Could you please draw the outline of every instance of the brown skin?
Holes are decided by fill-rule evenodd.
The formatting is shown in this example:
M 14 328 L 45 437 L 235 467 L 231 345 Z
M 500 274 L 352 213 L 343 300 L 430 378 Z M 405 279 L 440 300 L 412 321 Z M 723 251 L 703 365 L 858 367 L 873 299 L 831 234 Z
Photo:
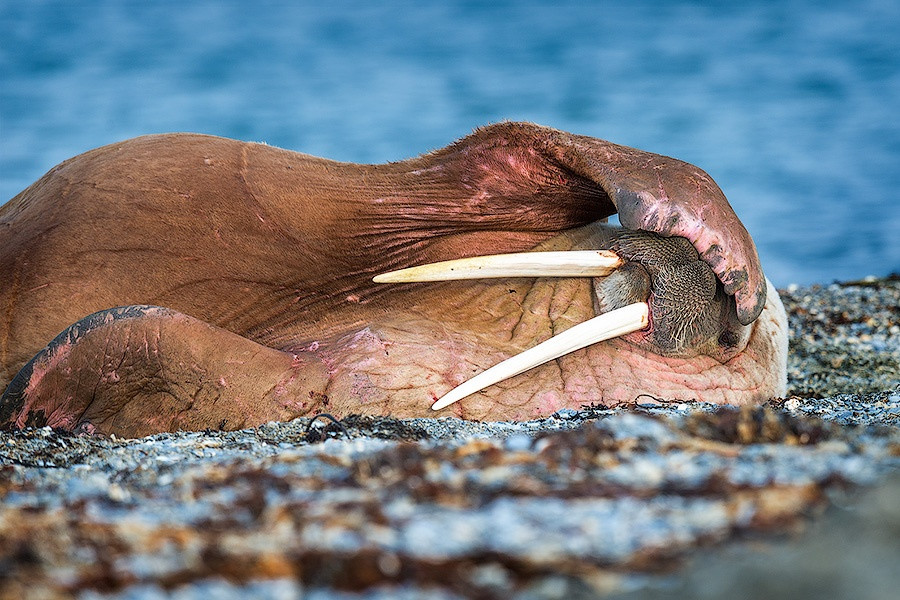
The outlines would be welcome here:
M 766 344 L 753 349 L 754 331 L 765 318 L 747 328 L 767 305 L 765 284 L 752 241 L 711 179 L 697 168 L 677 160 L 529 124 L 507 123 L 484 128 L 445 149 L 403 162 L 380 165 L 338 163 L 257 144 L 190 134 L 148 136 L 93 150 L 61 164 L 0 209 L 0 389 L 59 332 L 91 313 L 114 306 L 155 305 L 167 308 L 116 311 L 77 325 L 25 368 L 0 402 L 0 425 L 44 425 L 134 435 L 174 429 L 233 428 L 318 412 L 427 414 L 430 400 L 472 374 L 560 329 L 592 316 L 604 297 L 595 295 L 589 280 L 520 280 L 391 286 L 372 284 L 373 274 L 444 259 L 529 249 L 540 243 L 570 249 L 593 237 L 592 247 L 622 245 L 616 234 L 575 229 L 618 212 L 623 225 L 688 237 L 720 279 L 718 314 L 708 309 L 711 335 L 734 329 L 741 339 L 724 354 L 767 353 Z M 534 391 L 508 392 L 521 382 L 499 385 L 454 409 L 463 416 L 522 418 L 557 405 L 560 399 L 542 400 Z M 638 334 L 600 346 L 633 356 L 666 356 L 666 350 Z M 541 369 L 519 379 L 544 387 L 559 379 Z M 700 360 L 731 361 L 717 348 L 691 359 L 690 371 Z M 597 349 L 588 349 L 570 360 L 576 373 Z M 549 303 L 542 319 L 530 324 L 534 302 Z M 757 398 L 778 388 L 747 381 Z M 620 396 L 611 392 L 596 399 L 615 404 Z M 649 281 L 660 281 L 660 273 L 648 265 Z M 693 340 L 688 349 L 710 343 Z

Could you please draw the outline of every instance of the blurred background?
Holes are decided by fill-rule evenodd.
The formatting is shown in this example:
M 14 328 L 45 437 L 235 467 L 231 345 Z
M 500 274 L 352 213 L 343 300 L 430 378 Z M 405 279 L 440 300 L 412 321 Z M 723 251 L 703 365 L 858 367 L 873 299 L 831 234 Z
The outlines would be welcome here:
M 258 141 L 339 160 L 369 162 L 396 160 L 449 144 L 477 126 L 506 119 L 527 120 L 680 158 L 703 167 L 716 179 L 756 241 L 767 274 L 778 285 L 843 280 L 900 271 L 900 4 L 897 0 L 801 0 L 570 2 L 501 1 L 381 2 L 234 1 L 0 0 L 0 203 L 8 200 L 60 161 L 94 147 L 145 133 L 192 131 Z

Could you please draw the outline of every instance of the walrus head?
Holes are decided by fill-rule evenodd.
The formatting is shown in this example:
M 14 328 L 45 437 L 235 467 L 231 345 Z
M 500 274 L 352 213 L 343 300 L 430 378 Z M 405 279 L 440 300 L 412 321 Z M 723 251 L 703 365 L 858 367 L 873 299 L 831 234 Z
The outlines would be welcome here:
M 444 408 L 469 394 L 596 343 L 624 335 L 641 349 L 662 357 L 681 359 L 707 356 L 725 364 L 746 348 L 751 328 L 740 323 L 733 297 L 727 295 L 709 265 L 701 261 L 695 248 L 684 237 L 663 238 L 653 233 L 611 229 L 598 224 L 568 235 L 578 241 L 573 247 L 607 247 L 613 250 L 536 251 L 528 253 L 497 255 L 447 261 L 379 275 L 373 281 L 384 283 L 460 280 L 519 277 L 592 277 L 594 309 L 598 316 L 569 328 L 483 372 L 450 391 L 432 406 L 436 410 Z
M 378 276 L 376 282 L 416 288 L 397 295 L 396 315 L 380 318 L 336 342 L 347 347 L 332 357 L 337 368 L 355 373 L 353 390 L 345 392 L 377 404 L 390 389 L 390 406 L 403 414 L 419 414 L 404 398 L 432 398 L 432 409 L 442 410 L 465 398 L 455 413 L 472 418 L 523 418 L 539 416 L 555 409 L 592 404 L 609 406 L 639 401 L 642 397 L 665 401 L 698 400 L 737 404 L 757 402 L 785 393 L 786 317 L 775 290 L 771 288 L 761 318 L 747 326 L 740 322 L 735 301 L 687 239 L 632 231 L 597 223 L 565 232 L 527 253 L 485 256 L 424 265 Z M 402 386 L 393 372 L 380 369 L 364 373 L 376 347 L 404 366 Z

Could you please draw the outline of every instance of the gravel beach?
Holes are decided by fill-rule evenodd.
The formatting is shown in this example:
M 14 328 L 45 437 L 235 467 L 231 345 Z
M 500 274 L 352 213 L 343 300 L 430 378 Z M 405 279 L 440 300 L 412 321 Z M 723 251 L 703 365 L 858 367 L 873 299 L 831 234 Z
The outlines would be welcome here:
M 688 402 L 649 402 L 627 409 L 563 410 L 544 420 L 520 423 L 350 417 L 337 424 L 326 418 L 271 424 L 241 431 L 162 434 L 136 440 L 78 437 L 45 429 L 0 434 L 0 598 L 465 598 L 720 597 L 881 597 L 900 586 L 900 477 L 900 276 L 781 290 L 791 323 L 788 397 L 745 410 Z

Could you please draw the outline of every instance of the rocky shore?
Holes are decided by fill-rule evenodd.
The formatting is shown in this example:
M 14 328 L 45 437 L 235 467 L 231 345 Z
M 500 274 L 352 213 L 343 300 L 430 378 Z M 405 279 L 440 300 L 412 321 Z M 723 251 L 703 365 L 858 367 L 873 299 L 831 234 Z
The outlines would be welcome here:
M 400 420 L 386 418 L 304 419 L 233 432 L 163 434 L 137 440 L 77 437 L 44 429 L 0 434 L 0 598 L 435 598 L 592 598 L 606 593 L 621 597 L 834 597 L 879 598 L 900 586 L 900 478 L 900 277 L 781 290 L 792 323 L 788 397 L 744 411 L 695 403 L 644 403 L 629 409 L 564 410 L 542 421 L 478 423 L 449 418 Z

